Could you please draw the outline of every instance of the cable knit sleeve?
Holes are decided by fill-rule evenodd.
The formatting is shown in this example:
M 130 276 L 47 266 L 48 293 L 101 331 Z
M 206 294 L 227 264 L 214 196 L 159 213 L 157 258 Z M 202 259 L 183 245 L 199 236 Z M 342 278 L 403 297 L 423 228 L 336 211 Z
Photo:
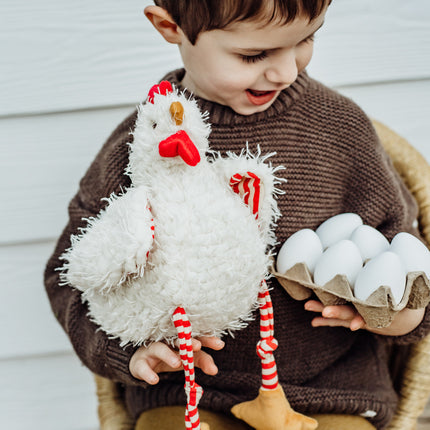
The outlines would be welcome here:
M 128 161 L 128 144 L 132 138 L 131 134 L 136 118 L 135 111 L 114 131 L 94 160 L 90 167 L 81 181 L 79 190 L 69 205 L 69 221 L 58 241 L 54 252 L 47 264 L 45 271 L 45 286 L 54 314 L 68 336 L 76 353 L 84 364 L 93 372 L 117 381 L 129 384 L 142 384 L 129 374 L 128 363 L 136 348 L 120 348 L 118 340 L 110 338 L 95 324 L 89 318 L 87 305 L 81 300 L 81 292 L 69 286 L 60 284 L 58 268 L 64 264 L 59 258 L 70 245 L 70 237 L 87 224 L 84 219 L 97 215 L 105 203 L 102 199 L 113 193 L 119 193 L 121 188 L 129 186 L 129 178 L 123 173 Z
M 379 230 L 390 240 L 400 231 L 405 231 L 417 233 L 413 228 L 414 222 L 417 218 L 418 210 L 416 202 L 395 170 L 389 157 L 384 150 L 371 123 L 364 114 L 359 113 L 356 120 L 357 125 L 361 125 L 360 132 L 354 133 L 354 128 L 350 127 L 350 134 L 349 139 L 352 143 L 351 147 L 352 155 L 350 159 L 348 182 L 346 187 L 345 202 L 346 206 L 363 215 L 363 221 Z

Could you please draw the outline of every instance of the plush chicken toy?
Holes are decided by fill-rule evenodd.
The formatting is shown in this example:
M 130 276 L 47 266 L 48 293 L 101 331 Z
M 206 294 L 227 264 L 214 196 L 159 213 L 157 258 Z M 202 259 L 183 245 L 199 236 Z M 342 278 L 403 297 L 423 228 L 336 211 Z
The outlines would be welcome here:
M 121 344 L 146 345 L 154 341 L 179 342 L 179 351 L 184 366 L 187 403 L 185 422 L 187 429 L 209 428 L 205 423 L 200 424 L 197 406 L 204 390 L 195 382 L 193 355 L 191 339 L 198 336 L 219 336 L 244 328 L 251 319 L 254 310 L 259 308 L 261 320 L 261 337 L 256 350 L 262 361 L 262 386 L 258 399 L 234 406 L 232 413 L 259 430 L 295 430 L 315 428 L 314 421 L 292 411 L 279 385 L 273 353 L 277 345 L 273 332 L 273 311 L 265 280 L 271 263 L 270 249 L 275 243 L 274 224 L 279 214 L 274 194 L 281 193 L 277 188 L 276 168 L 265 162 L 268 156 L 252 155 L 245 149 L 239 156 L 229 153 L 226 159 L 209 150 L 208 141 L 210 130 L 206 115 L 201 114 L 195 102 L 164 81 L 151 88 L 146 104 L 139 106 L 126 174 L 130 176 L 132 184 L 123 194 L 110 196 L 106 208 L 95 218 L 90 219 L 80 235 L 72 236 L 72 245 L 63 256 L 65 262 L 62 275 L 64 282 L 82 291 L 83 298 L 88 304 L 91 317 L 107 334 L 121 339 Z

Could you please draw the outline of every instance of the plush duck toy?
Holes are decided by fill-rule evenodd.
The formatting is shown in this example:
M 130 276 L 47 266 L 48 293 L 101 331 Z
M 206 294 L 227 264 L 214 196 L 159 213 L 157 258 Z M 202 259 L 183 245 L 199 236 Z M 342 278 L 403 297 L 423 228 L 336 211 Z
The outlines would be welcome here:
M 64 282 L 82 291 L 83 298 L 88 304 L 91 317 L 107 334 L 120 338 L 122 347 L 127 344 L 140 345 L 163 340 L 172 344 L 179 338 L 179 350 L 184 367 L 187 402 L 185 421 L 187 429 L 208 428 L 204 423 L 200 424 L 197 406 L 203 390 L 195 381 L 191 339 L 198 336 L 218 336 L 244 328 L 251 319 L 253 311 L 259 307 L 261 318 L 261 339 L 256 349 L 262 361 L 263 382 L 259 397 L 251 403 L 236 405 L 233 409 L 234 414 L 259 430 L 306 429 L 315 428 L 314 421 L 291 410 L 279 384 L 273 354 L 277 344 L 273 334 L 273 313 L 269 294 L 265 282 L 271 262 L 269 249 L 275 242 L 273 228 L 279 213 L 274 195 L 280 192 L 277 188 L 276 168 L 265 162 L 268 156 L 252 155 L 246 149 L 239 155 L 229 154 L 225 159 L 209 150 L 208 141 L 210 130 L 206 115 L 201 114 L 195 102 L 164 81 L 151 88 L 146 104 L 139 106 L 126 174 L 130 176 L 132 184 L 123 194 L 110 196 L 106 208 L 95 218 L 90 219 L 80 235 L 72 236 L 72 245 L 63 256 L 65 262 L 62 275 Z

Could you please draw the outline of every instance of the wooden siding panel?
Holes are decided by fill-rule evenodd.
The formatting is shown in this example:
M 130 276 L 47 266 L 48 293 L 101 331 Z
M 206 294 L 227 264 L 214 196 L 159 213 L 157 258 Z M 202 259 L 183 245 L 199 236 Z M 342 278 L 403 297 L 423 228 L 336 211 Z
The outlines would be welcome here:
M 2 206 L 0 213 L 0 243 L 27 241 L 58 237 L 67 221 L 67 205 L 77 190 L 79 181 L 85 172 L 93 158 L 113 129 L 133 110 L 133 106 L 106 110 L 17 118 L 5 118 L 0 121 L 0 191 L 8 204 Z
M 65 334 L 52 313 L 43 285 L 43 273 L 45 265 L 54 248 L 54 241 L 50 242 L 0 247 L 0 286 L 0 301 L 1 305 L 0 316 L 0 323 L 2 330 L 2 341 L 0 345 L 0 364 L 2 359 L 29 355 L 58 353 L 71 350 L 71 346 Z
M 408 2 L 393 0 L 336 0 L 331 4 L 326 17 L 326 25 L 317 33 L 314 56 L 309 69 L 320 80 L 329 85 L 355 85 L 393 81 L 423 79 L 430 77 L 430 2 L 423 0 L 415 0 Z
M 136 103 L 154 81 L 181 64 L 177 48 L 163 41 L 143 15 L 144 4 L 139 0 L 130 0 L 125 4 L 116 0 L 60 2 L 56 0 L 42 0 L 30 3 L 26 0 L 7 0 L 0 2 L 2 21 L 0 29 L 0 58 L 8 60 L 0 62 L 0 99 L 8 103 L 0 103 L 0 115 L 73 110 L 90 107 L 111 106 Z M 378 81 L 409 80 L 430 77 L 430 3 L 423 0 L 377 0 L 338 0 L 331 5 L 327 17 L 327 24 L 317 37 L 315 56 L 310 69 L 321 80 L 331 85 L 359 84 Z
M 29 357 L 21 359 L 0 360 L 0 378 L 2 389 L 0 389 L 0 428 L 10 430 L 36 429 L 51 430 L 98 430 L 97 404 L 93 379 L 89 371 L 81 365 L 77 357 L 73 353 L 68 354 L 36 357 Z

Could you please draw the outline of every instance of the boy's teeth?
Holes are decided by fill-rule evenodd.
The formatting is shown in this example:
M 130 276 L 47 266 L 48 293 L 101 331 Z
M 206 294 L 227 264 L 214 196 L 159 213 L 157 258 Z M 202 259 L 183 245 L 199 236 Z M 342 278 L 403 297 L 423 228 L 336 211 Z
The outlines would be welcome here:
M 250 91 L 253 95 L 258 96 L 264 95 L 270 92 L 271 91 L 265 91 L 251 90 L 250 88 L 249 93 Z

